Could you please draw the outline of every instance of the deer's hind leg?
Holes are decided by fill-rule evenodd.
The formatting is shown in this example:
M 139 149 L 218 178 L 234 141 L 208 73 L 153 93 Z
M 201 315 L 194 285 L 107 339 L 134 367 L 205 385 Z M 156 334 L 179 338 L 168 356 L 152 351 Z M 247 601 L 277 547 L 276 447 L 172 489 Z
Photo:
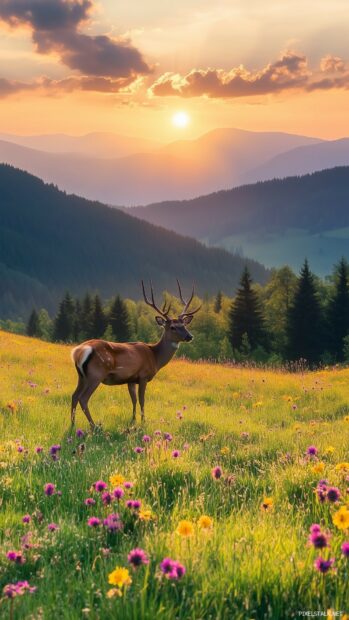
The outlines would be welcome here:
M 90 424 L 91 429 L 94 429 L 95 425 L 89 410 L 88 403 L 90 398 L 102 381 L 98 378 L 92 380 L 90 379 L 81 396 L 80 394 L 79 400 L 81 407 L 87 418 Z
M 73 427 L 75 423 L 76 409 L 82 394 L 86 388 L 86 379 L 79 372 L 79 377 L 77 386 L 72 396 L 71 405 L 71 424 Z

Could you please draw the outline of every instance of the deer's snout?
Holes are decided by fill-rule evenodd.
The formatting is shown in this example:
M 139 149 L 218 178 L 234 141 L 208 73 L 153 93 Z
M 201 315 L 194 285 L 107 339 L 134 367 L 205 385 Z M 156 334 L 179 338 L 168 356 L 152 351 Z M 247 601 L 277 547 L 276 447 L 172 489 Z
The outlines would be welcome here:
M 193 338 L 192 334 L 188 333 L 185 338 L 185 341 L 188 342 L 192 341 L 193 339 Z

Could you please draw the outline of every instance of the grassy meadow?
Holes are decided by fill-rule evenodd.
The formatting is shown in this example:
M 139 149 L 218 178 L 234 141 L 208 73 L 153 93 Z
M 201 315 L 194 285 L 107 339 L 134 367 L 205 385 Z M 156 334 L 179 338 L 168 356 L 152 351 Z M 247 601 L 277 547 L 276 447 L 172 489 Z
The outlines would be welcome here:
M 345 508 L 349 483 L 349 369 L 295 374 L 173 360 L 147 387 L 146 424 L 128 430 L 132 409 L 127 387 L 100 387 L 90 401 L 92 415 L 104 428 L 90 435 L 85 415 L 78 409 L 76 430 L 70 431 L 70 397 L 76 383 L 76 373 L 70 359 L 70 348 L 0 332 L 0 618 L 125 619 L 270 619 L 299 617 L 300 610 L 349 613 L 349 560 L 340 548 L 349 538 L 349 519 Z M 6 585 L 26 580 L 37 590 L 10 598 Z M 308 542 L 311 524 L 320 524 L 327 544 L 321 549 Z M 143 549 L 149 562 L 134 568 L 127 555 L 135 548 Z M 186 568 L 184 575 L 164 571 L 163 558 L 170 558 Z M 313 565 L 318 557 L 334 561 L 325 574 Z M 116 529 L 102 523 L 112 512 L 120 515 Z M 327 487 L 339 489 L 340 495 L 333 502 L 325 496 Z M 109 485 L 104 496 L 92 486 L 99 480 Z M 316 490 L 320 479 L 327 479 L 323 498 Z M 109 506 L 107 490 L 122 489 Z M 54 484 L 53 495 L 43 489 L 48 482 Z M 91 525 L 90 517 L 97 517 L 101 524 Z M 93 498 L 94 505 L 85 505 L 85 498 Z M 115 571 L 118 566 L 129 571 Z

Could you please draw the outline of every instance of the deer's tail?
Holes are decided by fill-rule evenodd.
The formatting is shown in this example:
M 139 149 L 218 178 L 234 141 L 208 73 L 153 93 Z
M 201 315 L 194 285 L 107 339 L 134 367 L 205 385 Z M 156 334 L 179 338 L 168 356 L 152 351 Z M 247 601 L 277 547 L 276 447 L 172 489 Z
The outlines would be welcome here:
M 82 377 L 86 377 L 86 371 L 88 363 L 92 356 L 94 351 L 92 346 L 85 344 L 83 344 L 76 347 L 72 350 L 71 355 L 73 361 L 76 367 L 77 371 Z

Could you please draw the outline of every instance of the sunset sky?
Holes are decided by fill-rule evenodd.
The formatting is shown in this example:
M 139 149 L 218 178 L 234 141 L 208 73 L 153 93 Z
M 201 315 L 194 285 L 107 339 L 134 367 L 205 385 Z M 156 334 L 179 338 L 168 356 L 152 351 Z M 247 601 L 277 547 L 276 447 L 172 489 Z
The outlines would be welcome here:
M 80 134 L 92 131 L 110 131 L 167 141 L 183 137 L 192 138 L 216 127 L 235 127 L 254 130 L 279 130 L 331 138 L 349 135 L 349 49 L 348 40 L 349 14 L 347 0 L 214 0 L 128 0 L 124 2 L 113 0 L 0 0 L 0 131 L 20 134 L 61 132 Z M 178 112 L 188 113 L 190 123 L 174 124 L 171 117 Z

